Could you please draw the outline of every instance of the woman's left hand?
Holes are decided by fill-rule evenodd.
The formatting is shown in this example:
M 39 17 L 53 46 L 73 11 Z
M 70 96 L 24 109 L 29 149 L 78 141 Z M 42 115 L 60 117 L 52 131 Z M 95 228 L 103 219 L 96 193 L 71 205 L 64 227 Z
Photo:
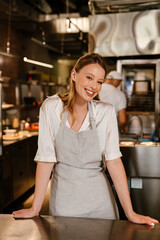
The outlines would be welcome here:
M 141 215 L 134 212 L 128 217 L 128 220 L 134 223 L 141 224 L 147 224 L 151 226 L 155 226 L 153 225 L 159 223 L 159 221 L 148 216 Z

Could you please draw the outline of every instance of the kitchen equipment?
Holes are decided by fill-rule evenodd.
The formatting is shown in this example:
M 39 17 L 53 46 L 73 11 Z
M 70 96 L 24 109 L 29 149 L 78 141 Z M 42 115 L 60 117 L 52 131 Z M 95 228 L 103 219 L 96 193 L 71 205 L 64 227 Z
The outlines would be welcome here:
M 136 81 L 135 82 L 135 89 L 134 87 L 135 93 L 142 93 L 147 94 L 149 89 L 149 81 L 145 80 L 138 80 Z
M 21 131 L 25 130 L 26 122 L 25 120 L 21 120 L 20 123 L 20 129 Z
M 135 93 L 140 93 L 144 94 L 142 93 L 147 94 L 149 90 L 150 92 L 151 90 L 150 81 L 152 80 L 147 79 L 146 73 L 143 71 L 144 72 L 139 71 L 141 72 L 137 72 L 135 76 L 134 85 L 134 89 Z
M 26 105 L 33 104 L 34 101 L 35 103 L 35 98 L 33 97 L 24 97 L 24 101 Z
M 160 133 L 159 128 L 160 124 L 160 120 L 159 116 L 160 112 L 160 106 L 159 108 L 160 98 L 159 92 L 160 84 L 160 59 L 126 59 L 122 60 L 117 60 L 117 71 L 121 73 L 124 80 L 121 85 L 124 92 L 125 92 L 127 100 L 127 110 L 126 108 L 128 118 L 133 115 L 137 115 L 142 119 L 143 127 L 143 134 L 150 135 L 154 132 L 156 141 L 158 141 L 160 137 Z M 128 75 L 135 72 L 135 78 L 129 79 L 133 84 L 133 89 L 132 93 L 128 87 Z M 137 133 L 137 124 L 133 124 L 132 129 L 128 129 L 130 133 Z
M 120 146 L 134 146 L 135 145 L 134 141 L 121 141 L 120 144 Z
M 160 86 L 160 59 L 126 59 L 117 61 L 117 71 L 121 73 L 124 79 L 122 87 L 125 92 L 126 90 L 126 77 L 130 71 L 135 71 L 136 73 L 134 81 L 134 90 L 130 96 L 126 92 L 127 100 L 127 117 L 132 119 L 132 129 L 130 119 L 130 126 L 129 131 L 136 133 L 139 127 L 139 132 L 143 133 L 134 146 L 130 146 L 120 145 L 122 156 L 122 160 L 124 164 L 128 179 L 128 185 L 130 190 L 130 194 L 134 210 L 138 213 L 152 217 L 160 220 L 160 172 L 159 168 L 160 164 L 160 146 L 158 146 L 156 142 L 160 139 L 160 96 L 159 92 Z M 145 139 L 145 136 L 150 136 L 155 142 L 153 142 L 149 139 Z M 137 121 L 139 116 L 139 122 Z
M 17 140 L 21 137 L 17 134 L 13 135 L 3 135 L 3 140 L 8 141 L 10 141 Z
M 12 127 L 15 128 L 19 128 L 19 119 L 16 117 L 14 117 L 12 123 Z
M 5 129 L 4 131 L 5 135 L 11 135 L 11 136 L 15 135 L 16 131 L 17 133 L 16 129 Z

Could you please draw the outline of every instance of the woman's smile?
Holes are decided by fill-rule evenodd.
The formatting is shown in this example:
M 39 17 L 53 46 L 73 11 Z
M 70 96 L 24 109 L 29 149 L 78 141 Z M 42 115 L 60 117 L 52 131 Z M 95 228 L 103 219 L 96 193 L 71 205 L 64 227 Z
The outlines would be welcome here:
M 88 96 L 93 97 L 94 93 L 95 92 L 85 89 L 88 95 Z

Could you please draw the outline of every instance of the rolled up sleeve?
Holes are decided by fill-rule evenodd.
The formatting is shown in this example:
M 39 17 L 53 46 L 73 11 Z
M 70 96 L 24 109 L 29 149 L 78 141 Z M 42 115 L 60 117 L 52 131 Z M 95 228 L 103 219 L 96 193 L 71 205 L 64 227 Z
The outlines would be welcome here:
M 55 147 L 55 138 L 53 133 L 51 130 L 51 124 L 49 118 L 48 119 L 47 108 L 46 110 L 44 106 L 40 108 L 39 128 L 38 145 L 38 149 L 36 155 L 34 159 L 35 161 L 48 162 L 57 162 L 56 158 Z
M 118 130 L 117 119 L 115 111 L 113 107 L 112 107 L 110 115 L 110 120 L 109 118 L 108 126 L 106 130 L 106 134 L 105 151 L 105 159 L 108 160 L 113 160 L 118 158 L 122 156 L 121 151 L 120 153 L 119 142 L 119 134 Z

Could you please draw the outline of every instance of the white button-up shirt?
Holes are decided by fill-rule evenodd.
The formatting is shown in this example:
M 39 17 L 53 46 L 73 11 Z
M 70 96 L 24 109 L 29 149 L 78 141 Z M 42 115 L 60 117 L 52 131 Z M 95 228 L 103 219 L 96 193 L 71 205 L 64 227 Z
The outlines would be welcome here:
M 38 149 L 35 157 L 35 161 L 52 162 L 57 162 L 56 158 L 55 139 L 61 123 L 61 113 L 63 109 L 62 100 L 56 95 L 47 98 L 43 103 L 40 109 L 39 130 L 38 145 Z M 99 140 L 100 148 L 101 152 L 105 157 L 106 160 L 113 160 L 121 157 L 121 153 L 119 149 L 119 140 L 118 131 L 117 120 L 114 108 L 111 104 L 93 100 L 91 103 L 92 108 L 94 117 L 96 121 L 97 136 Z M 89 111 L 79 131 L 84 131 L 91 127 L 89 119 Z M 67 120 L 66 125 L 70 127 Z

